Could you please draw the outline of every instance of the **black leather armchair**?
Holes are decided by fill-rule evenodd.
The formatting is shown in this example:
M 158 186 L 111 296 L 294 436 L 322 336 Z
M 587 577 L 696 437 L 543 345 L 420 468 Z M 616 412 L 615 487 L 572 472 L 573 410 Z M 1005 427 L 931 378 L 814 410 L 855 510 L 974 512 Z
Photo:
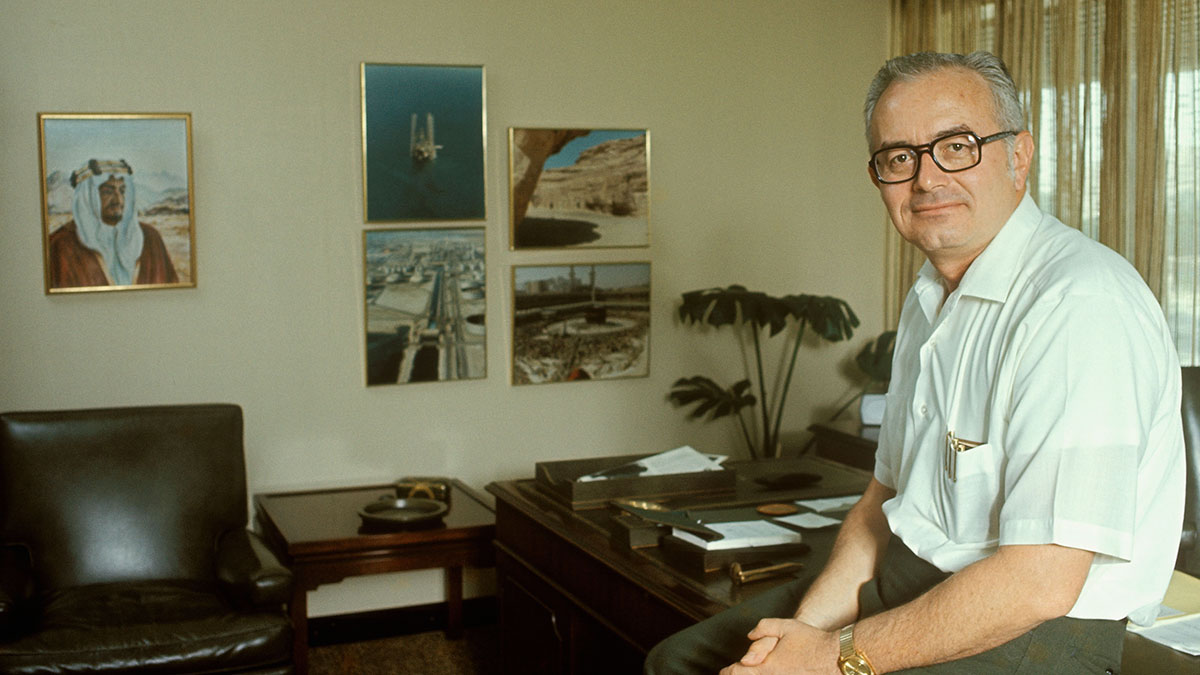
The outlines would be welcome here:
M 1186 496 L 1184 520 L 1179 555 L 1176 568 L 1195 576 L 1200 576 L 1200 367 L 1183 367 L 1182 372 L 1182 413 L 1186 459 Z
M 216 404 L 0 414 L 0 673 L 133 672 L 174 673 L 291 673 L 292 630 L 283 606 L 291 596 L 291 574 L 247 526 L 248 513 L 240 407 Z

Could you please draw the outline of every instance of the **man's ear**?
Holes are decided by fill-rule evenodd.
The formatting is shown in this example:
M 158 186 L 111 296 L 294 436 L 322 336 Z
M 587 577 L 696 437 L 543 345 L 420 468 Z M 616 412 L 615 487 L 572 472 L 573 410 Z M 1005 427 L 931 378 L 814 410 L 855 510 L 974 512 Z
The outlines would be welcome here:
M 1027 131 L 1021 131 L 1015 138 L 1013 150 L 1013 170 L 1014 190 L 1020 190 L 1024 189 L 1028 175 L 1031 169 L 1035 144 L 1031 133 Z
M 879 188 L 881 184 L 879 182 L 875 172 L 869 162 L 867 166 L 867 171 L 870 179 L 876 188 Z

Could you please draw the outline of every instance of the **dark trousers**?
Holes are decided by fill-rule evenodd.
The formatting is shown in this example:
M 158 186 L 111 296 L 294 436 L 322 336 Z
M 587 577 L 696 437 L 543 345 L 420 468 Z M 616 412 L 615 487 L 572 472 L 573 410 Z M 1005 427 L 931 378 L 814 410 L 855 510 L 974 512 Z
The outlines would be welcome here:
M 1086 674 L 1119 673 L 1125 621 L 1089 620 L 1062 617 L 1047 622 L 1007 643 L 968 658 L 936 665 L 902 671 L 912 675 L 989 674 Z M 645 675 L 712 674 L 741 658 L 750 644 L 746 636 L 762 618 L 792 616 L 812 579 L 803 579 L 766 592 L 666 639 L 651 651 L 644 666 Z M 901 605 L 915 598 L 949 576 L 912 553 L 898 538 L 892 537 L 878 578 L 864 585 L 860 593 L 861 618 Z

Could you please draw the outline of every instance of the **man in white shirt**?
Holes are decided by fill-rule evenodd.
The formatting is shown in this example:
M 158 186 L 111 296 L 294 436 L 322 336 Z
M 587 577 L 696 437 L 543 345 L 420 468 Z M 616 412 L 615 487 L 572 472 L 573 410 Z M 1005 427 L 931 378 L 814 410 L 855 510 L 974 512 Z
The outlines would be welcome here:
M 1119 672 L 1125 620 L 1149 623 L 1170 579 L 1182 525 L 1184 469 L 1178 361 L 1160 307 L 1126 260 L 1038 209 L 1025 190 L 1035 144 L 1024 126 L 1015 88 L 1001 61 L 979 51 L 971 55 L 917 54 L 889 61 L 874 79 L 866 105 L 870 174 L 899 233 L 929 258 L 903 307 L 874 477 L 842 526 L 828 564 L 809 587 L 769 593 L 668 640 L 647 658 L 647 673 L 700 672 L 724 657 L 726 674 L 823 673 Z M 740 650 L 730 632 L 754 624 Z

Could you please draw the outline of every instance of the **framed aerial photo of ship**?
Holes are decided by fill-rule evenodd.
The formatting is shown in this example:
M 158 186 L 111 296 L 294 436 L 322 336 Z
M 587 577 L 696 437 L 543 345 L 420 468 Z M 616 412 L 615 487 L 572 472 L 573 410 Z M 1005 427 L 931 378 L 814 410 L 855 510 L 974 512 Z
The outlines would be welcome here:
M 485 177 L 485 87 L 483 66 L 410 65 L 362 63 L 361 68 L 363 183 L 365 223 L 388 223 L 412 221 L 486 220 Z
M 191 117 L 189 113 L 142 114 L 42 113 L 38 114 L 42 196 L 44 281 L 46 294 L 195 287 L 195 249 L 191 149 Z
M 514 294 L 512 384 L 526 384 L 642 377 L 649 374 L 650 282 L 650 262 L 630 262 L 626 263 L 595 263 L 513 267 L 512 284 Z
M 510 249 L 591 247 L 645 247 L 649 245 L 649 175 L 650 135 L 648 130 L 622 129 L 509 128 Z
M 422 229 L 371 229 L 363 233 L 365 303 L 366 379 L 367 386 L 486 378 L 486 276 L 484 227 Z

